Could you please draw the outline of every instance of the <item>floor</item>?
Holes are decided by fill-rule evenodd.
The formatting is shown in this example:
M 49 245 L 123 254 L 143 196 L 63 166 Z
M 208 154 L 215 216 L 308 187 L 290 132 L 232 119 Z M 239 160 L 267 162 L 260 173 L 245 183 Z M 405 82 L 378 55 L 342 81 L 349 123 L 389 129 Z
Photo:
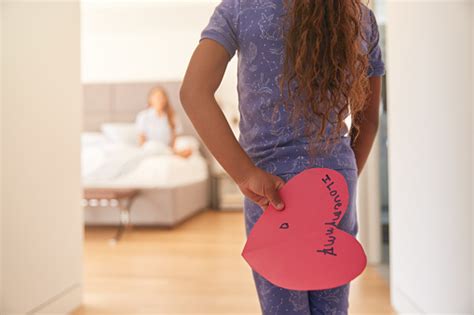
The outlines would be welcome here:
M 249 268 L 240 255 L 244 242 L 243 216 L 241 212 L 221 212 L 209 210 L 201 213 L 173 229 L 135 228 L 126 232 L 123 238 L 116 246 L 107 241 L 113 236 L 114 230 L 109 228 L 87 228 L 85 233 L 84 303 L 73 315 L 142 314 L 259 314 L 259 307 Z M 353 281 L 351 288 L 350 314 L 394 314 L 389 303 L 389 289 L 387 283 L 378 273 L 375 267 L 369 266 L 360 277 Z

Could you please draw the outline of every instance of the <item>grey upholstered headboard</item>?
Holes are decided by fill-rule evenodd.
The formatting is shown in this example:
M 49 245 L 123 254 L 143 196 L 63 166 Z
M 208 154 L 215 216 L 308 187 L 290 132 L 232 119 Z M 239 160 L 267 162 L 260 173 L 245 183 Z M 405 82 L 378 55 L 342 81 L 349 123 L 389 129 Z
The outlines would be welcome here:
M 168 95 L 171 104 L 175 110 L 177 117 L 181 122 L 183 126 L 183 134 L 197 136 L 197 135 L 191 123 L 184 112 L 179 99 L 179 90 L 181 82 L 175 81 L 167 82 L 113 83 L 96 83 L 83 85 L 84 99 L 84 123 L 83 127 L 84 131 L 99 131 L 102 123 L 107 122 L 134 122 L 138 112 L 146 108 L 148 94 L 152 87 L 159 85 L 165 89 Z
M 146 108 L 148 94 L 152 87 L 159 85 L 164 88 L 168 95 L 169 100 L 182 124 L 182 134 L 195 136 L 196 138 L 200 139 L 183 109 L 180 102 L 179 93 L 181 82 L 177 81 L 167 81 L 165 82 L 144 82 L 122 83 L 103 83 L 83 84 L 83 91 L 84 111 L 83 128 L 84 131 L 100 131 L 101 124 L 107 122 L 134 122 L 138 112 Z M 214 162 L 211 155 L 205 146 L 201 144 L 201 151 L 211 166 Z

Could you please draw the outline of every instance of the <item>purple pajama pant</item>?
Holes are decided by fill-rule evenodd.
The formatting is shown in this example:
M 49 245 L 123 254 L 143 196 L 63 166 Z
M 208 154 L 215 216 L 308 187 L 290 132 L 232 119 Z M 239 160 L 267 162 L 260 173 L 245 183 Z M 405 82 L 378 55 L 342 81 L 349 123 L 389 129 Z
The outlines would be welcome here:
M 326 290 L 304 291 L 298 291 L 290 290 L 275 286 L 257 273 L 252 271 L 263 315 L 291 314 L 306 315 L 322 314 L 327 315 L 342 315 L 348 313 L 349 299 L 349 290 L 350 284 Z M 358 227 L 356 209 L 356 198 L 357 170 L 352 168 L 342 169 L 338 169 L 338 167 L 331 167 L 331 163 L 323 166 L 334 169 L 341 173 L 345 178 L 348 185 L 350 198 L 347 211 L 337 227 L 355 236 L 357 235 Z M 263 210 L 249 199 L 245 198 L 244 206 L 246 233 L 248 234 L 263 212 Z M 296 172 L 291 174 L 274 174 L 281 177 L 286 182 L 292 177 L 296 175 Z M 323 167 L 315 165 L 314 167 Z

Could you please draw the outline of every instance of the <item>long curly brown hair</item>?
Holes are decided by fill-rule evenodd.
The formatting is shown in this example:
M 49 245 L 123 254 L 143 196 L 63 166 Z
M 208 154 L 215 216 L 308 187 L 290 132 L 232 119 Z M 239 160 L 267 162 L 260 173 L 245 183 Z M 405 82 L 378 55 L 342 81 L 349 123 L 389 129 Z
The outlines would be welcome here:
M 279 82 L 281 91 L 287 91 L 287 97 L 283 98 L 283 104 L 288 109 L 291 104 L 290 116 L 293 123 L 304 122 L 304 130 L 309 139 L 309 150 L 315 155 L 317 143 L 323 142 L 328 145 L 336 142 L 341 131 L 345 127 L 344 120 L 350 112 L 352 119 L 352 128 L 351 133 L 357 137 L 359 130 L 359 114 L 363 109 L 370 93 L 367 73 L 368 65 L 368 58 L 361 45 L 361 40 L 365 40 L 362 21 L 363 15 L 361 0 L 286 0 L 285 5 L 287 12 L 284 18 L 286 28 L 284 38 L 285 42 L 283 72 Z M 335 124 L 330 135 L 326 133 L 327 124 Z

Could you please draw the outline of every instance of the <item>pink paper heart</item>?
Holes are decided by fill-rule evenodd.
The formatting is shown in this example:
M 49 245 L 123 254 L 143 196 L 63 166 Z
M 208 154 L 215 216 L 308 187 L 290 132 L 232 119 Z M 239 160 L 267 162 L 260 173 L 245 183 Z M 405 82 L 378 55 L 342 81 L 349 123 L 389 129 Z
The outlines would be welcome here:
M 348 283 L 362 273 L 367 263 L 367 259 L 362 246 L 352 235 L 337 228 L 338 224 L 347 210 L 349 199 L 348 187 L 344 176 L 335 170 L 324 168 L 311 168 L 300 173 L 288 181 L 279 192 L 285 204 L 285 210 L 279 211 L 271 206 L 267 208 L 251 230 L 243 250 L 242 255 L 252 269 L 277 286 L 293 290 L 316 290 L 333 288 Z

